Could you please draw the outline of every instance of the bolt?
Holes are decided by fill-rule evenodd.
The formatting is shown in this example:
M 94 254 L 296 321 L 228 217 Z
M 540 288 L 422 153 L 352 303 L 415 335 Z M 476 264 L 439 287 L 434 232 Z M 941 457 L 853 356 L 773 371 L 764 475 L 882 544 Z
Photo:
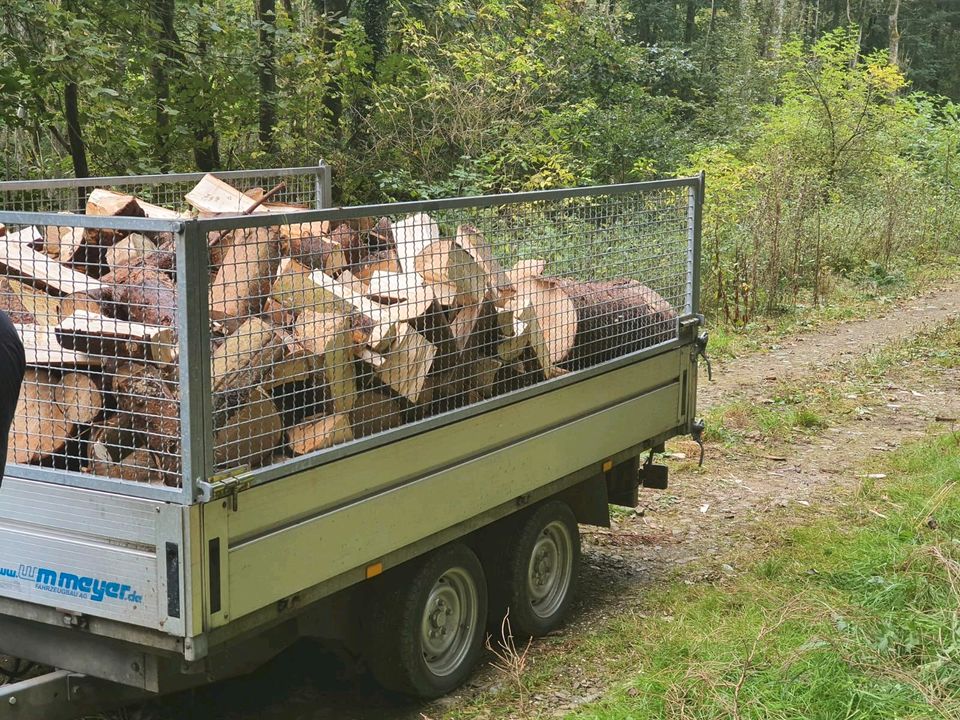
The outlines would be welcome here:
M 15 696 L 11 696 L 8 701 L 9 705 L 13 706 L 17 704 L 17 699 Z

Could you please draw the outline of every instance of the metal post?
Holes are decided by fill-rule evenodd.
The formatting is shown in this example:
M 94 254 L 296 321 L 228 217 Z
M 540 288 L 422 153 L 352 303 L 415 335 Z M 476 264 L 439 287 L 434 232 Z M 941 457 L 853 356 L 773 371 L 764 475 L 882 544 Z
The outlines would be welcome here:
M 212 413 L 208 292 L 208 252 L 204 236 L 196 220 L 185 223 L 177 238 L 176 254 L 177 258 L 178 324 L 182 477 L 182 503 L 191 505 L 197 497 L 199 483 L 208 479 L 213 468 L 211 432 Z
M 687 230 L 686 276 L 684 304 L 684 314 L 689 316 L 696 312 L 695 296 L 696 240 L 696 222 L 698 198 L 698 193 L 696 185 L 690 185 L 687 189 L 687 210 L 686 214 Z
M 702 249 L 702 217 L 705 193 L 705 171 L 701 171 L 699 175 L 699 181 L 696 188 L 696 200 L 694 216 L 693 261 L 691 304 L 691 312 L 701 314 L 700 301 L 701 269 Z
M 315 191 L 316 209 L 324 209 L 332 206 L 332 174 L 330 166 L 321 159 L 318 163 L 315 181 Z

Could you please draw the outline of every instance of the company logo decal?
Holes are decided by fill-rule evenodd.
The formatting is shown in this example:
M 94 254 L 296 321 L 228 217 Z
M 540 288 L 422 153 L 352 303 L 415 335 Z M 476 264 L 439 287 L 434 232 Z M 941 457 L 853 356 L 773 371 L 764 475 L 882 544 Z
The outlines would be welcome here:
M 18 577 L 22 581 L 30 582 L 38 590 L 95 602 L 102 602 L 107 598 L 132 603 L 142 603 L 144 597 L 130 586 L 119 582 L 54 570 L 45 567 L 20 565 L 18 570 L 11 576 L 12 570 L 0 567 L 0 577 Z

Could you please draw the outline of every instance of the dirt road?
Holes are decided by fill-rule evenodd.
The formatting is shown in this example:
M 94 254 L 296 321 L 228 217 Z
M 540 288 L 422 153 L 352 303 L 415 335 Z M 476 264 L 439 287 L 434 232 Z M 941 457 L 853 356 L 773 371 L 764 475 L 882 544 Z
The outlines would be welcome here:
M 731 547 L 742 549 L 762 542 L 755 529 L 773 509 L 802 505 L 806 510 L 829 507 L 851 485 L 859 482 L 857 472 L 869 458 L 929 432 L 934 419 L 960 416 L 960 373 L 945 370 L 933 375 L 920 364 L 902 366 L 862 388 L 862 411 L 782 445 L 766 455 L 710 445 L 703 470 L 693 468 L 694 445 L 681 440 L 669 449 L 689 459 L 675 459 L 670 490 L 643 495 L 640 511 L 619 518 L 611 530 L 586 529 L 584 564 L 581 581 L 584 591 L 570 624 L 558 637 L 534 645 L 533 656 L 564 652 L 564 638 L 575 638 L 641 602 L 644 589 L 656 578 L 679 574 L 683 581 L 693 583 L 739 570 L 729 562 Z M 352 673 L 312 645 L 303 644 L 285 654 L 256 675 L 152 706 L 126 716 L 152 720 L 194 717 L 210 720 L 374 720 L 416 720 L 442 717 L 463 708 L 500 681 L 490 668 L 481 670 L 463 692 L 428 705 L 410 704 L 379 691 L 365 674 Z M 821 375 L 830 383 L 871 350 L 897 342 L 960 314 L 960 286 L 953 286 L 891 307 L 884 316 L 835 326 L 790 338 L 770 349 L 714 367 L 715 382 L 701 387 L 702 410 L 743 397 L 763 403 L 773 383 Z M 599 696 L 606 687 L 603 669 L 583 668 L 571 657 L 564 665 L 564 676 L 532 698 L 534 710 L 545 717 L 558 716 Z M 764 437 L 756 445 L 767 448 Z

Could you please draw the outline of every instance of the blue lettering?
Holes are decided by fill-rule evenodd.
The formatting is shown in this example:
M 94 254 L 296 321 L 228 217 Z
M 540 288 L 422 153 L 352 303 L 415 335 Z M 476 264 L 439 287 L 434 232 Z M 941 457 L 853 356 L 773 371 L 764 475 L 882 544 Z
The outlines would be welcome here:
M 86 599 L 101 603 L 105 598 L 124 600 L 131 603 L 141 603 L 144 598 L 129 585 L 122 585 L 118 582 L 109 582 L 105 580 L 66 572 L 59 572 L 46 568 L 21 565 L 18 571 L 0 567 L 0 577 L 8 577 L 35 580 L 37 588 L 64 595 Z
M 0 577 L 7 577 L 16 579 L 18 576 L 18 572 L 15 570 L 7 568 L 0 568 Z
M 69 590 L 80 590 L 80 579 L 78 576 L 71 573 L 61 572 L 57 586 Z

